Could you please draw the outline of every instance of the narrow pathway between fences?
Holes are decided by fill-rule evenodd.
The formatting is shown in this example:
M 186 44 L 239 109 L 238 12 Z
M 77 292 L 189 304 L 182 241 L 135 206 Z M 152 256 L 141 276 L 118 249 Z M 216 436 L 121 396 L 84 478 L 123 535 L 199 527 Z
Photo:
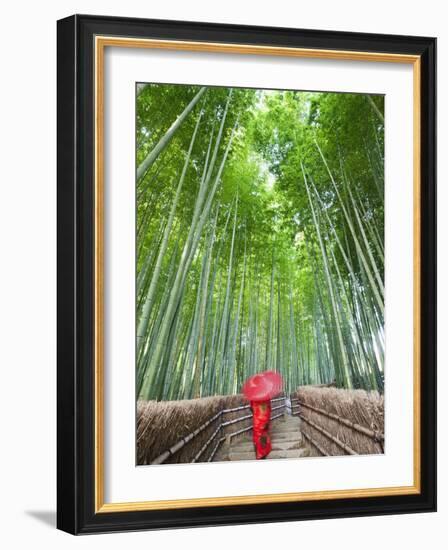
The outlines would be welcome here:
M 272 450 L 266 458 L 268 459 L 300 458 L 308 455 L 308 450 L 305 446 L 300 427 L 300 419 L 286 414 L 271 424 L 270 432 L 272 445 Z M 232 441 L 228 444 L 223 446 L 214 459 L 216 461 L 229 461 L 252 460 L 256 458 L 252 434 L 247 434 L 241 439 Z
M 355 422 L 356 416 L 352 419 L 346 418 L 317 406 L 307 403 L 293 395 L 283 395 L 271 400 L 271 411 L 270 432 L 272 449 L 266 459 L 300 458 L 310 456 L 321 456 L 369 454 L 384 453 L 384 433 L 376 427 L 381 424 L 380 420 L 362 425 Z M 173 444 L 156 457 L 147 459 L 143 464 L 161 464 L 171 462 L 206 462 L 256 460 L 255 449 L 252 437 L 252 414 L 249 404 L 244 403 L 218 410 L 188 433 L 182 436 Z M 347 390 L 337 390 L 342 393 Z M 345 399 L 347 394 L 343 393 Z

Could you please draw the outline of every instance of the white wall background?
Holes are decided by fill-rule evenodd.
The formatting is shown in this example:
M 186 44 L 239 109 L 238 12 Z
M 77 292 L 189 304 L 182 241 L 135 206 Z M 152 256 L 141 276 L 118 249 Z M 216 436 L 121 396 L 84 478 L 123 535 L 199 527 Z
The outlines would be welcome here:
M 443 3 L 437 0 L 415 1 L 376 0 L 373 4 L 356 0 L 321 0 L 300 3 L 289 0 L 227 0 L 221 3 L 205 0 L 150 2 L 107 0 L 73 1 L 49 3 L 16 0 L 3 5 L 0 37 L 1 69 L 0 129 L 2 158 L 0 165 L 0 504 L 0 541 L 5 548 L 25 548 L 37 545 L 46 548 L 118 548 L 124 545 L 147 545 L 153 548 L 241 548 L 263 543 L 271 547 L 303 547 L 366 550 L 399 546 L 408 550 L 426 547 L 443 548 L 448 518 L 448 476 L 445 468 L 448 452 L 445 423 L 448 419 L 448 401 L 441 391 L 448 386 L 447 354 L 444 342 L 448 326 L 445 313 L 448 307 L 448 295 L 444 283 L 448 277 L 448 261 L 445 236 L 448 232 L 448 218 L 444 211 L 448 203 L 446 150 L 448 146 L 446 98 L 448 94 L 448 33 Z M 439 52 L 439 176 L 439 389 L 439 513 L 433 514 L 303 522 L 136 533 L 75 538 L 55 530 L 55 344 L 56 322 L 55 278 L 56 222 L 55 211 L 56 95 L 56 20 L 74 13 L 82 13 L 355 31 L 437 36 Z

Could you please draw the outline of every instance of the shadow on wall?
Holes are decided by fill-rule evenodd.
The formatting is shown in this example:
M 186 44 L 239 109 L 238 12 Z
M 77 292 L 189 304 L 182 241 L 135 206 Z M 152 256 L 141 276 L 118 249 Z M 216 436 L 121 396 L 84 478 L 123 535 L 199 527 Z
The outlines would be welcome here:
M 44 524 L 52 528 L 56 528 L 56 510 L 28 510 L 24 512 L 28 515 L 32 517 Z

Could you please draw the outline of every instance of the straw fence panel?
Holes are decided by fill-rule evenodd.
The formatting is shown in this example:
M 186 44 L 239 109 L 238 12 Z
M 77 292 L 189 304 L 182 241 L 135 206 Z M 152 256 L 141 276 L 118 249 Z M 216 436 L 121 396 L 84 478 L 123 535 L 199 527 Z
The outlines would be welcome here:
M 300 411 L 301 420 L 301 429 L 305 437 L 305 441 L 312 456 L 322 456 L 321 449 L 329 455 L 334 456 L 354 453 L 363 455 L 368 454 L 380 454 L 384 452 L 384 397 L 377 392 L 367 392 L 363 390 L 347 390 L 328 387 L 308 386 L 302 386 L 292 394 L 293 406 L 293 413 Z

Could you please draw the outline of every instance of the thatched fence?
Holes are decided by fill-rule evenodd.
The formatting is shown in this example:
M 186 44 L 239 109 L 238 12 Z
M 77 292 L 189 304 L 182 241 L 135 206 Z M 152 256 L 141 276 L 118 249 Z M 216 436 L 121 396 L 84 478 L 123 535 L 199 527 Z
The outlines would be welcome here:
M 212 461 L 221 445 L 230 437 L 235 438 L 248 432 L 252 426 L 252 413 L 247 400 L 242 395 L 220 396 L 188 400 L 160 402 L 154 401 L 139 401 L 137 405 L 137 465 L 169 463 L 204 462 Z M 272 420 L 284 414 L 285 402 L 284 396 L 272 401 Z
M 291 395 L 292 407 L 292 414 L 301 418 L 301 430 L 310 452 L 311 456 L 334 456 L 348 454 L 379 454 L 384 452 L 384 397 L 377 392 L 367 392 L 363 390 L 348 390 L 322 386 L 303 386 Z

